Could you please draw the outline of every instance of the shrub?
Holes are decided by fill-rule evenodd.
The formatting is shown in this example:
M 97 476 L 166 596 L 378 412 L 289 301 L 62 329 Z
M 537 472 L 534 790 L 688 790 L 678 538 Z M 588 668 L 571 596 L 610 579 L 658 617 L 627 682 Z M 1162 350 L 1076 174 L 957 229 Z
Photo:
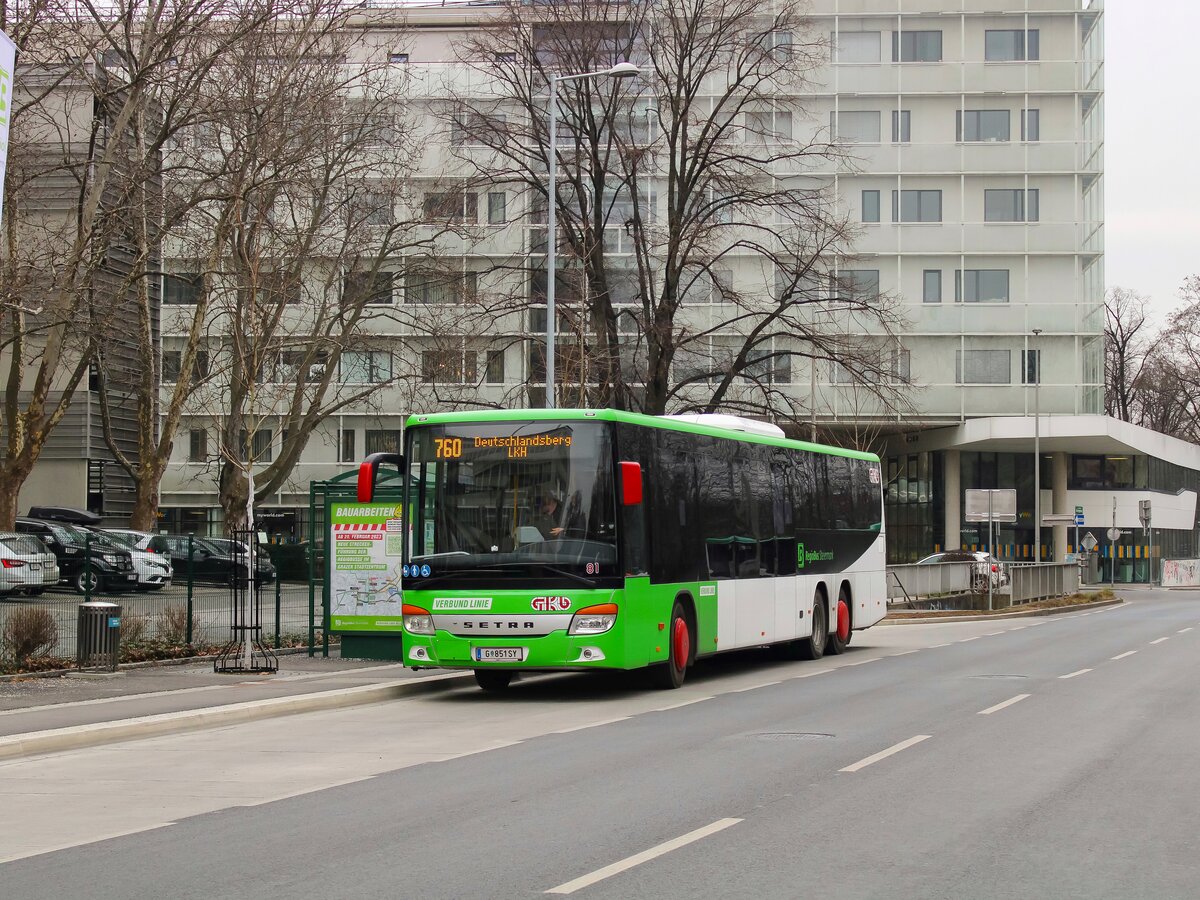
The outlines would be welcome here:
M 48 610 L 35 607 L 27 607 L 14 610 L 8 614 L 0 631 L 0 655 L 11 657 L 20 665 L 24 665 L 31 659 L 48 656 L 58 643 L 58 629 L 53 614 Z
M 173 606 L 168 608 L 159 616 L 158 627 L 158 637 L 170 645 L 184 645 L 187 640 L 188 615 L 186 606 Z M 192 629 L 194 638 L 199 632 L 200 626 L 198 617 L 192 616 Z
M 127 614 L 122 616 L 120 638 L 122 646 L 143 643 L 146 639 L 146 634 L 148 623 L 148 616 L 139 614 Z

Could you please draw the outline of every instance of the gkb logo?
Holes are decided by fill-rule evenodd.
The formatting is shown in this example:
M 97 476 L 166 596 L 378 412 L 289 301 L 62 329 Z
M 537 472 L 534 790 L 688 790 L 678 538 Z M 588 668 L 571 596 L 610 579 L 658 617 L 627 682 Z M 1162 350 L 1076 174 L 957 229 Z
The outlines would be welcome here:
M 568 597 L 562 596 L 540 596 L 532 598 L 531 605 L 532 609 L 539 611 L 565 611 L 570 609 L 571 601 Z
M 806 563 L 805 552 L 805 547 L 804 543 L 798 543 L 797 548 L 797 568 L 804 568 Z

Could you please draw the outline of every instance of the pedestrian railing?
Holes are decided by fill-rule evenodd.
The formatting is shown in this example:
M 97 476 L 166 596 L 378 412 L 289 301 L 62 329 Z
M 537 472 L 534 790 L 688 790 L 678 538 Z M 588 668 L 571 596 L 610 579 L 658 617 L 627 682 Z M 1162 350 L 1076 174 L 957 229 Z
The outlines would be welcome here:
M 951 562 L 947 563 L 891 565 L 887 567 L 887 598 L 890 603 L 910 602 L 920 599 L 948 595 L 964 594 L 971 591 L 974 566 L 971 562 Z
M 1079 565 L 1075 562 L 1048 562 L 1044 563 L 1018 563 L 1010 564 L 1009 573 L 1009 589 L 1012 605 L 1026 603 L 1074 593 L 1078 591 L 1080 582 Z

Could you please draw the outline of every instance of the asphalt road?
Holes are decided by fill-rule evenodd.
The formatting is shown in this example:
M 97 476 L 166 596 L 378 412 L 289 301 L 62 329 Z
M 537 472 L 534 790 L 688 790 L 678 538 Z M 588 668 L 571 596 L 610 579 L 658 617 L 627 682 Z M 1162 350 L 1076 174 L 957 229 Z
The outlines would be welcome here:
M 0 765 L 0 876 L 5 897 L 208 897 L 250 892 L 259 897 L 530 897 L 548 892 L 592 897 L 1081 898 L 1193 898 L 1200 895 L 1200 691 L 1200 594 L 1138 591 L 1122 607 L 1026 621 L 879 627 L 856 637 L 850 653 L 815 663 L 779 663 L 748 653 L 702 665 L 680 692 L 647 692 L 629 679 L 552 676 L 526 680 L 499 699 L 468 688 L 384 704 L 136 742 Z

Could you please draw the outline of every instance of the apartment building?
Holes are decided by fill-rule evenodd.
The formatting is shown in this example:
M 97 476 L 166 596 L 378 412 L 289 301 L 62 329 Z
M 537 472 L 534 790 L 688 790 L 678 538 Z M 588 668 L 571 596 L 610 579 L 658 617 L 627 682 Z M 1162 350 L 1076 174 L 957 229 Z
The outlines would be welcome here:
M 883 405 L 833 361 L 776 360 L 769 380 L 826 435 L 871 432 L 887 446 L 889 526 L 894 559 L 910 559 L 946 546 L 979 546 L 984 540 L 960 515 L 963 489 L 1020 486 L 1021 520 L 1003 533 L 997 554 L 1023 560 L 1035 555 L 1032 472 L 1035 431 L 1045 455 L 1042 510 L 1060 512 L 1079 489 L 1108 491 L 1081 503 L 1107 509 L 1112 490 L 1177 491 L 1200 469 L 1200 453 L 1103 418 L 1103 9 L 1097 0 L 818 0 L 811 8 L 810 33 L 827 41 L 827 57 L 802 95 L 781 97 L 756 113 L 764 130 L 784 141 L 830 134 L 847 154 L 821 171 L 855 228 L 853 254 L 838 262 L 838 281 L 895 298 L 904 323 L 897 340 L 880 341 L 896 382 L 905 383 L 903 411 Z M 538 346 L 545 324 L 544 308 L 475 320 L 480 327 L 432 337 L 413 326 L 412 310 L 469 305 L 487 296 L 494 260 L 543 252 L 546 234 L 517 191 L 469 188 L 470 142 L 443 127 L 447 99 L 491 91 L 486 65 L 463 65 L 461 47 L 496 14 L 488 4 L 405 7 L 403 23 L 383 9 L 364 19 L 363 53 L 388 62 L 413 106 L 428 109 L 425 153 L 416 191 L 427 211 L 449 205 L 452 220 L 477 227 L 477 238 L 461 242 L 461 280 L 438 286 L 416 275 L 384 275 L 378 303 L 411 314 L 377 318 L 374 349 L 351 353 L 340 363 L 342 380 L 384 380 L 403 370 L 413 378 L 329 419 L 309 443 L 290 480 L 263 510 L 281 538 L 302 535 L 308 484 L 344 471 L 366 453 L 395 446 L 405 414 L 449 404 L 540 405 L 544 399 Z M 220 531 L 208 411 L 199 408 L 187 422 L 162 494 L 166 527 Z M 1070 473 L 1133 454 L 1177 468 L 1112 484 Z M 775 289 L 758 259 L 732 257 L 721 276 L 744 291 Z M 1195 494 L 1184 493 L 1170 523 L 1180 548 L 1194 540 Z M 168 263 L 164 302 L 187 306 L 186 262 Z M 719 322 L 716 296 L 686 310 L 694 328 Z M 1075 549 L 1062 527 L 1041 534 L 1048 556 Z M 278 437 L 268 429 L 254 438 L 264 458 Z M 610 246 L 616 254 L 633 252 L 617 226 Z M 168 324 L 163 345 L 167 378 L 174 347 Z M 1119 526 L 1130 528 L 1131 504 L 1122 502 Z M 569 333 L 558 351 L 574 367 Z M 1140 553 L 1137 535 L 1128 534 L 1129 554 Z M 710 338 L 714 355 L 723 340 L 720 329 Z

